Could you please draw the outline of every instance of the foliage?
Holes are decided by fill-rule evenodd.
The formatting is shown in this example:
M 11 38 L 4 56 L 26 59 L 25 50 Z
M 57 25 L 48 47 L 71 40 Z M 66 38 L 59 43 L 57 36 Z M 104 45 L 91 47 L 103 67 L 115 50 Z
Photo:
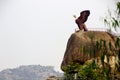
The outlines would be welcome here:
M 120 71 L 120 38 L 117 38 L 115 45 L 117 50 L 116 49 L 116 53 L 118 54 L 118 59 L 117 68 L 119 73 Z
M 77 70 L 76 72 L 77 74 L 77 80 L 103 80 L 101 79 L 105 80 L 109 80 L 110 78 L 110 69 L 106 67 L 105 69 L 105 67 L 100 70 L 100 69 L 96 64 L 94 60 L 89 64 L 85 64 L 81 65 L 77 63 L 72 63 L 68 66 L 67 66 L 63 69 L 67 69 L 65 71 L 64 77 L 65 75 L 65 80 L 74 80 L 75 76 L 75 72 L 72 71 Z
M 120 4 L 119 0 L 116 4 L 116 9 L 117 10 L 113 11 L 108 10 L 108 15 L 104 18 L 104 22 L 107 27 L 109 27 L 109 28 L 111 32 L 111 28 L 114 28 L 116 31 L 119 26 L 120 28 Z M 113 17 L 112 12 L 115 12 Z

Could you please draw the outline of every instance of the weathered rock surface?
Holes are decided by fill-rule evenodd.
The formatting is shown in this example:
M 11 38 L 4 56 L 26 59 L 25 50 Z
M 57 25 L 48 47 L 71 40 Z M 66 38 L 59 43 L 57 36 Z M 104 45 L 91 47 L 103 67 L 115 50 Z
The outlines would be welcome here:
M 79 31 L 80 32 L 76 32 L 72 34 L 68 41 L 66 50 L 64 56 L 61 66 L 62 71 L 63 69 L 63 67 L 68 65 L 72 62 L 80 62 L 78 63 L 82 64 L 86 61 L 92 59 L 94 57 L 100 57 L 102 51 L 102 47 L 100 51 L 99 47 L 98 49 L 95 48 L 98 41 L 100 44 L 101 39 L 104 43 L 105 41 L 106 51 L 110 51 L 109 45 L 111 44 L 112 50 L 115 50 L 115 45 L 116 37 L 106 32 L 94 31 L 89 31 L 85 32 Z M 111 56 L 116 55 L 112 52 L 110 52 L 109 55 Z

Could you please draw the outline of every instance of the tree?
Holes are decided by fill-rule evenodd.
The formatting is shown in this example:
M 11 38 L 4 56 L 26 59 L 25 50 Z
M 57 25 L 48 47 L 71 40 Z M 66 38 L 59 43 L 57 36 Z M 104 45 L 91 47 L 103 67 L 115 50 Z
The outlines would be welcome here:
M 120 28 L 120 1 L 116 1 L 116 3 L 115 10 L 113 11 L 111 11 L 108 9 L 108 14 L 104 19 L 104 21 L 105 25 L 109 28 L 110 32 L 113 27 L 116 31 L 119 26 Z M 115 12 L 113 14 L 115 15 L 112 15 L 112 12 L 113 12 Z

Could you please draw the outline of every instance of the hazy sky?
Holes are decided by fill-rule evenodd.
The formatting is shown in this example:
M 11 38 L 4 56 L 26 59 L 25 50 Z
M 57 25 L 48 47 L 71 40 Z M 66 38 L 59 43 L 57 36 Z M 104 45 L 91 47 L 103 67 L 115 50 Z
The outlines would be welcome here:
M 0 0 L 0 70 L 2 70 L 8 68 L 12 68 L 17 67 L 21 65 L 31 65 L 33 64 L 38 65 L 38 64 L 46 66 L 46 65 L 50 65 L 55 66 L 55 69 L 59 70 L 64 54 L 66 47 L 67 41 L 70 36 L 74 31 L 77 26 L 74 21 L 73 15 L 75 14 L 75 15 L 79 16 L 80 11 L 85 10 L 90 10 L 91 14 L 86 24 L 88 28 L 98 28 L 104 27 L 101 17 L 105 16 L 105 12 L 106 13 L 108 8 L 111 7 L 111 9 L 114 5 L 114 2 L 111 0 Z

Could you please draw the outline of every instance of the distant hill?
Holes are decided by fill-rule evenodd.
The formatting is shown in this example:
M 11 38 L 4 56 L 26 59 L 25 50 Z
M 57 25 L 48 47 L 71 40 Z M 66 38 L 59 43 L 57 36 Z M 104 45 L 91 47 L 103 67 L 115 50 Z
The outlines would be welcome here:
M 58 77 L 62 76 L 62 73 L 55 71 L 53 66 L 48 66 L 34 65 L 31 65 L 27 66 L 21 66 L 17 68 L 11 69 L 7 69 L 0 72 L 0 80 L 46 80 L 49 76 L 53 76 L 53 75 Z

